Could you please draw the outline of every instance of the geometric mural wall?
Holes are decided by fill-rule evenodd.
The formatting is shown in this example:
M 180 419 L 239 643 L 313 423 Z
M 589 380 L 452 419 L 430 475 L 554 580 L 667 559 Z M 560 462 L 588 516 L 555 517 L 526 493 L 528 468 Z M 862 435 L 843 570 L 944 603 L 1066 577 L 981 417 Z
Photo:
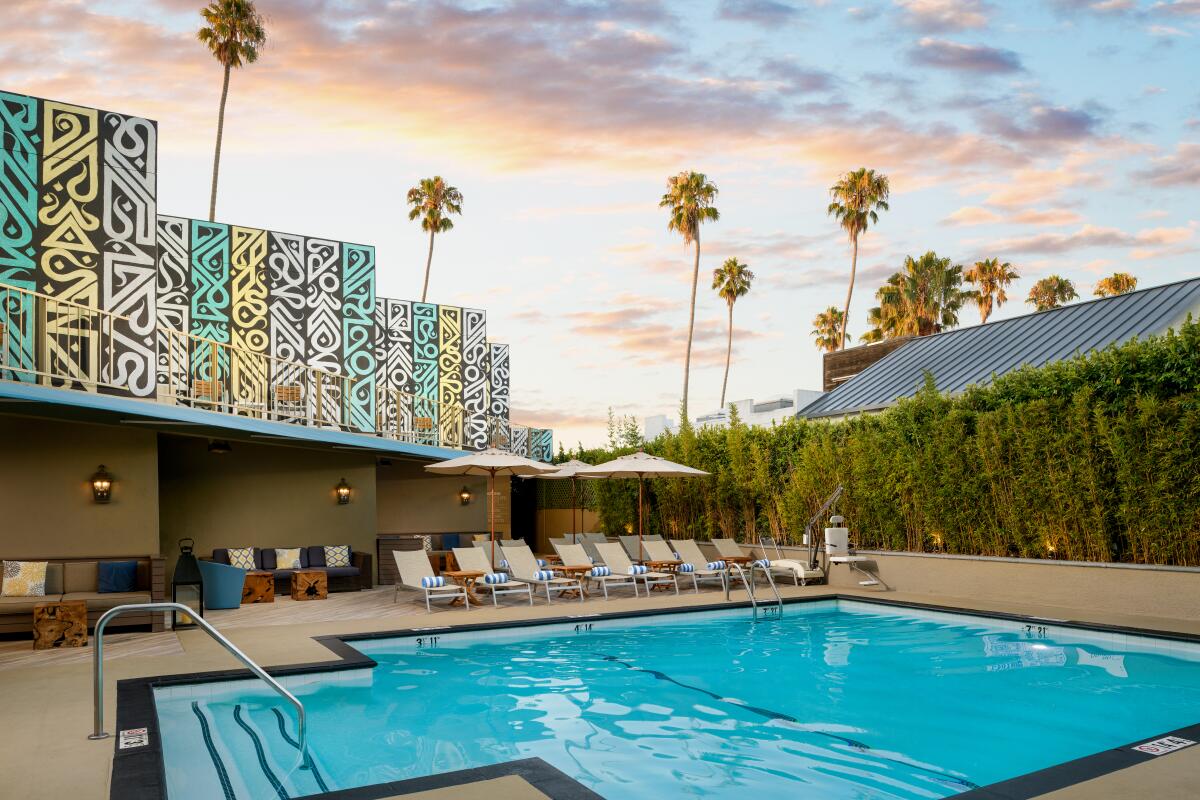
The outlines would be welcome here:
M 376 297 L 376 252 L 371 246 L 156 213 L 157 123 L 147 119 L 0 91 L 0 283 L 120 315 L 110 329 L 100 330 L 95 318 L 45 300 L 39 316 L 27 295 L 6 294 L 0 319 L 8 321 L 0 362 L 13 367 L 0 377 L 29 381 L 37 364 L 60 377 L 50 384 L 148 398 L 164 387 L 217 378 L 243 406 L 262 399 L 262 387 L 286 382 L 276 372 L 287 367 L 255 357 L 258 353 L 357 379 L 345 401 L 351 427 L 363 431 L 414 429 L 417 419 L 447 440 L 462 440 L 466 449 L 483 449 L 498 432 L 515 452 L 549 460 L 552 432 L 515 426 L 509 431 L 509 346 L 487 340 L 486 315 L 483 310 Z M 168 333 L 176 330 L 237 347 L 218 350 L 217 362 L 194 346 L 190 364 L 186 340 Z M 408 393 L 404 403 L 380 387 Z

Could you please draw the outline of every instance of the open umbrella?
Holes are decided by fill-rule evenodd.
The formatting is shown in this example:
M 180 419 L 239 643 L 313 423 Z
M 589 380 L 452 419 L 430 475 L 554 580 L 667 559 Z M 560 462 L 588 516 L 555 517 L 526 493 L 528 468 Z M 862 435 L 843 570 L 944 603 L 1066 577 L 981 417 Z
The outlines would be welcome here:
M 580 471 L 593 469 L 594 466 L 576 459 L 556 465 L 556 471 L 527 477 L 533 477 L 550 480 L 571 479 L 572 503 L 572 543 L 576 542 L 577 529 L 575 517 L 576 504 L 576 487 Z
M 494 492 L 495 475 L 516 475 L 521 476 L 536 475 L 555 471 L 555 466 L 535 461 L 495 448 L 489 448 L 485 450 L 435 464 L 426 465 L 425 470 L 436 474 L 457 475 L 487 475 L 489 479 L 489 520 L 491 544 L 491 560 L 495 563 Z
M 637 478 L 639 482 L 638 515 L 639 559 L 644 557 L 642 545 L 643 529 L 644 481 L 645 477 L 670 477 L 683 478 L 707 476 L 707 472 L 669 461 L 663 458 L 639 451 L 576 473 L 579 477 L 600 478 Z

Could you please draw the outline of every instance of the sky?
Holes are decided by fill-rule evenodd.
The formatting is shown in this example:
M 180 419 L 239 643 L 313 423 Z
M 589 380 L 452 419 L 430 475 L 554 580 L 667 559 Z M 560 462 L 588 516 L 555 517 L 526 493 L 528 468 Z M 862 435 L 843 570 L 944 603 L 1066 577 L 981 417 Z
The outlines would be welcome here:
M 846 171 L 865 166 L 889 175 L 892 207 L 863 238 L 849 329 L 863 334 L 875 289 L 910 256 L 933 250 L 964 265 L 989 256 L 1013 263 L 1021 275 L 994 319 L 1031 312 L 1024 299 L 1034 281 L 1053 272 L 1072 279 L 1085 300 L 1101 277 L 1121 269 L 1149 287 L 1200 274 L 1200 0 L 856 0 L 852 3 L 772 0 L 569 0 L 258 0 L 270 40 L 259 61 L 232 75 L 217 213 L 222 221 L 376 245 L 380 296 L 419 298 L 428 239 L 406 215 L 405 192 L 421 178 L 441 174 L 464 195 L 463 215 L 435 245 L 430 301 L 487 309 L 489 338 L 512 344 L 512 420 L 555 429 L 556 445 L 602 445 L 608 415 L 678 414 L 693 258 L 657 206 L 670 174 L 703 171 L 719 189 L 720 221 L 704 225 L 690 404 L 693 416 L 717 409 L 725 357 L 726 309 L 710 287 L 712 270 L 734 256 L 757 275 L 751 292 L 735 306 L 729 400 L 819 389 L 821 357 L 810 335 L 815 314 L 845 300 L 850 255 L 847 239 L 826 212 L 830 186 Z M 154 118 L 159 122 L 159 212 L 205 217 L 222 70 L 197 40 L 199 0 L 6 0 L 0 39 L 0 88 Z M 978 324 L 976 309 L 966 308 L 961 324 Z

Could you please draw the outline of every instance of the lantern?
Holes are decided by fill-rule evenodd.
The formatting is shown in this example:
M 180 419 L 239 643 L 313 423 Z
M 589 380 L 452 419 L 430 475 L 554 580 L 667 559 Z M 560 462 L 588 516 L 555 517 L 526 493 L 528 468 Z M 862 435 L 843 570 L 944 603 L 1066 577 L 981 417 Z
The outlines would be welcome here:
M 472 494 L 469 488 L 465 484 L 459 492 L 459 497 L 461 505 L 465 506 L 470 504 L 472 498 Z
M 91 483 L 94 502 L 99 504 L 108 503 L 111 498 L 112 478 L 102 463 L 91 478 Z
M 337 499 L 337 503 L 340 505 L 348 504 L 350 500 L 351 490 L 350 486 L 343 477 L 340 482 L 335 488 Z
M 204 600 L 203 577 L 196 557 L 193 553 L 194 540 L 190 538 L 179 539 L 180 555 L 177 561 L 172 579 L 172 601 L 194 609 L 196 616 L 203 617 Z M 172 612 L 172 627 L 176 629 L 196 626 L 190 616 L 177 612 Z

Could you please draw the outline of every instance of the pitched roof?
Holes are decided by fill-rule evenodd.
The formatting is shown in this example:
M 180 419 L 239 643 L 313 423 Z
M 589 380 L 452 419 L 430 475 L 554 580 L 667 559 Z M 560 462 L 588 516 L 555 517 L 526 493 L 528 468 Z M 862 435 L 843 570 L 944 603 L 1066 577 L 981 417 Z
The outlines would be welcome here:
M 893 405 L 898 399 L 913 396 L 924 383 L 924 372 L 929 370 L 939 391 L 958 395 L 971 385 L 986 385 L 995 377 L 1026 365 L 1041 366 L 1132 339 L 1161 334 L 1185 321 L 1189 313 L 1200 318 L 1200 277 L 1112 297 L 1071 304 L 1058 308 L 914 339 L 800 410 L 796 416 L 812 418 L 828 417 L 881 409 Z

